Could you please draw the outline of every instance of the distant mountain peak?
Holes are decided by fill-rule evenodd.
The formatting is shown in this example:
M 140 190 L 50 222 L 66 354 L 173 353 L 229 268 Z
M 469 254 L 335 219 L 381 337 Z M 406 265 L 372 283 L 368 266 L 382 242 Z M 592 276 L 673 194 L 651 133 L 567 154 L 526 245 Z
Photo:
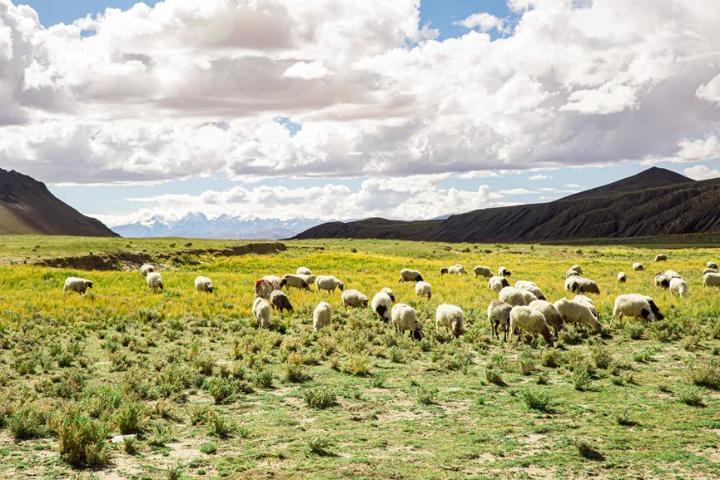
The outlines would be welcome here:
M 683 184 L 695 182 L 695 181 L 676 172 L 663 168 L 654 166 L 632 176 L 598 187 L 566 197 L 566 199 L 591 198 L 592 197 L 611 196 L 626 193 L 632 191 L 637 191 Z

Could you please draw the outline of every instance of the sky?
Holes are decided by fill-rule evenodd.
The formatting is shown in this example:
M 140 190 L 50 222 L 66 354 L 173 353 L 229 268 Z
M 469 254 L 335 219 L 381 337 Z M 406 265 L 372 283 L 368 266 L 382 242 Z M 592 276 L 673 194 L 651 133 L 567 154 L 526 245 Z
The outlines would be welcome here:
M 377 216 L 401 219 L 430 218 L 482 208 L 550 200 L 625 177 L 656 164 L 697 179 L 720 177 L 720 2 L 713 0 L 450 0 L 368 0 L 361 2 L 330 0 L 175 0 L 139 3 L 129 0 L 0 0 L 0 167 L 15 169 L 45 182 L 59 198 L 113 226 L 156 218 L 175 219 L 196 210 L 211 217 L 227 214 L 244 218 L 346 220 Z

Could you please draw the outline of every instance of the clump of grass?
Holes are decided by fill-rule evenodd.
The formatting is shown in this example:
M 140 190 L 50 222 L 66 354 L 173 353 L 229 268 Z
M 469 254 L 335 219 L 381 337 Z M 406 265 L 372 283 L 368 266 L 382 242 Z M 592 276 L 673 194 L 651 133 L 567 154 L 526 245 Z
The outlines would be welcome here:
M 58 430 L 59 450 L 64 461 L 76 467 L 101 467 L 107 464 L 108 460 L 106 439 L 107 429 L 99 422 L 88 418 L 75 412 L 68 412 L 61 421 Z
M 199 450 L 203 453 L 209 455 L 213 455 L 218 452 L 217 451 L 218 446 L 216 442 L 212 441 L 202 444 L 199 448 Z
M 638 425 L 638 422 L 632 419 L 628 410 L 624 410 L 621 414 L 618 415 L 616 419 L 618 424 L 622 426 L 626 426 L 630 427 Z
M 326 409 L 337 405 L 337 396 L 335 392 L 327 387 L 322 386 L 308 389 L 303 393 L 303 397 L 307 406 L 316 409 Z
M 494 384 L 500 386 L 507 386 L 503 379 L 501 373 L 496 369 L 492 367 L 488 366 L 486 369 L 486 378 L 489 383 Z
M 143 418 L 143 410 L 141 404 L 134 402 L 128 402 L 121 407 L 117 412 L 115 416 L 115 423 L 117 424 L 118 428 L 123 435 L 137 432 L 141 430 L 141 425 Z
M 693 384 L 711 389 L 717 390 L 720 389 L 720 362 L 716 359 L 711 359 L 703 363 L 696 362 L 690 366 L 690 378 Z
M 206 405 L 192 405 L 189 411 L 190 419 L 192 425 L 198 425 L 202 424 L 206 422 L 210 413 L 210 408 Z
M 609 351 L 606 348 L 599 344 L 595 345 L 590 348 L 591 357 L 597 369 L 606 369 L 612 364 L 613 358 Z
M 306 369 L 302 365 L 290 364 L 286 364 L 283 377 L 285 382 L 294 383 L 301 383 L 306 381 L 311 378 Z
M 332 441 L 327 437 L 319 436 L 315 436 L 307 440 L 308 453 L 320 456 L 333 456 L 329 449 L 332 445 Z
M 222 439 L 231 437 L 236 428 L 234 424 L 219 412 L 215 412 L 208 417 L 208 431 L 209 435 Z
M 645 327 L 643 324 L 636 322 L 630 322 L 625 325 L 623 329 L 626 336 L 633 340 L 640 340 L 643 336 L 645 331 Z
M 232 381 L 221 377 L 212 377 L 206 381 L 206 388 L 208 392 L 213 398 L 216 404 L 222 404 L 227 403 L 234 397 L 236 390 Z
M 366 376 L 370 374 L 370 364 L 369 359 L 367 355 L 359 355 L 350 355 L 347 359 L 343 365 L 343 371 L 348 374 L 356 376 Z
M 370 386 L 373 388 L 383 388 L 386 378 L 384 375 L 375 375 L 370 378 Z
M 576 368 L 573 372 L 572 377 L 573 384 L 575 389 L 579 391 L 586 391 L 590 389 L 592 378 L 590 374 L 587 369 L 580 368 Z
M 125 452 L 129 455 L 135 455 L 138 451 L 137 445 L 137 441 L 136 437 L 127 437 L 123 439 L 123 448 Z
M 271 371 L 264 369 L 257 371 L 254 377 L 254 383 L 258 388 L 267 389 L 271 389 L 273 386 L 273 375 Z
M 678 397 L 681 402 L 689 406 L 698 407 L 704 407 L 705 405 L 701 392 L 697 389 L 688 388 L 683 390 L 679 392 Z
M 541 362 L 543 366 L 550 368 L 556 368 L 560 366 L 562 360 L 562 356 L 560 351 L 554 348 L 548 348 L 543 351 L 541 358 Z
M 416 398 L 419 404 L 424 405 L 430 405 L 435 403 L 435 399 L 436 391 L 432 389 L 428 388 L 424 386 L 419 386 L 416 391 Z
M 584 458 L 595 461 L 602 461 L 606 458 L 601 452 L 594 447 L 588 442 L 583 440 L 579 440 L 576 442 L 576 446 L 580 455 Z
M 39 410 L 32 406 L 26 406 L 19 409 L 12 413 L 7 420 L 7 425 L 13 438 L 17 440 L 25 440 L 42 437 L 46 433 L 45 422 L 45 415 Z
M 552 399 L 548 393 L 540 390 L 532 389 L 527 389 L 523 391 L 523 399 L 526 405 L 531 409 L 549 413 L 553 411 L 552 406 Z
M 533 373 L 537 369 L 536 364 L 537 359 L 531 350 L 525 348 L 520 354 L 518 358 L 518 362 L 520 367 L 520 372 L 524 375 L 529 375 Z

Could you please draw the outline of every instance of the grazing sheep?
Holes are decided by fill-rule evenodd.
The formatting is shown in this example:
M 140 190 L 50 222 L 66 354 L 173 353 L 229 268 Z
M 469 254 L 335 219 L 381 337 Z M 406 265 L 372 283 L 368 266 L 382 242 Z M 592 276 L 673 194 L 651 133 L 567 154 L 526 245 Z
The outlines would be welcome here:
M 526 306 L 514 306 L 510 313 L 510 324 L 509 328 L 512 333 L 517 335 L 515 344 L 524 332 L 534 337 L 538 334 L 542 336 L 548 345 L 553 346 L 553 337 L 543 314 L 539 311 Z
M 488 286 L 491 291 L 498 293 L 504 288 L 510 286 L 509 282 L 506 278 L 499 276 L 492 276 L 488 281 Z
M 655 276 L 655 285 L 664 288 L 669 288 L 670 280 L 664 273 L 657 273 Z
M 627 281 L 627 277 L 625 273 L 626 272 L 619 272 L 617 275 L 617 281 L 620 283 L 624 283 Z
M 418 281 L 415 286 L 415 292 L 417 296 L 425 297 L 429 300 L 432 296 L 432 288 L 430 284 L 424 281 Z
M 499 339 L 498 327 L 502 326 L 504 334 L 504 341 L 507 341 L 507 335 L 509 327 L 510 313 L 513 307 L 509 304 L 498 300 L 494 300 L 489 305 L 487 311 L 488 319 L 491 328 L 492 336 Z
M 451 331 L 456 338 L 460 336 L 464 331 L 464 314 L 462 309 L 457 306 L 449 304 L 440 304 L 436 310 L 436 332 L 439 333 L 441 327 L 450 331 Z
M 455 265 L 448 267 L 448 274 L 460 275 L 464 275 L 468 273 L 467 272 L 463 266 L 459 264 L 455 264 Z
M 69 277 L 65 280 L 63 289 L 64 293 L 71 292 L 76 292 L 82 295 L 85 294 L 87 289 L 93 289 L 93 282 L 89 280 L 83 278 L 75 277 Z
M 666 254 L 660 254 L 655 257 L 655 262 L 667 261 L 667 257 L 668 258 Z
M 573 265 L 573 266 L 569 268 L 566 272 L 565 277 L 567 278 L 573 276 L 582 276 L 582 268 L 578 265 Z
M 371 302 L 371 307 L 374 312 L 378 315 L 381 320 L 387 323 L 390 319 L 390 310 L 394 301 L 390 295 L 386 293 L 381 291 L 374 295 Z
M 273 286 L 274 290 L 279 290 L 285 285 L 283 281 L 280 277 L 273 275 L 267 275 L 269 276 L 264 276 L 263 279 L 264 280 L 268 282 Z
M 504 277 L 508 277 L 512 275 L 512 274 L 506 267 L 502 266 L 501 265 L 498 269 L 498 272 L 500 276 Z
M 672 270 L 666 270 L 663 274 L 670 279 L 677 278 L 682 278 L 682 275 Z
M 394 303 L 396 301 L 395 296 L 393 290 L 387 287 L 385 287 L 381 289 L 380 292 L 387 294 Z
M 297 278 L 298 277 L 305 281 L 308 285 L 312 285 L 315 283 L 316 277 L 315 275 L 309 274 L 311 275 L 303 274 L 297 274 Z
M 718 265 L 716 262 L 712 261 L 708 261 L 706 264 L 706 267 L 710 269 L 718 270 Z
M 594 302 L 588 297 L 584 295 L 580 294 L 575 296 L 572 301 L 581 305 L 585 306 L 589 309 L 596 320 L 599 320 L 599 315 L 595 306 Z
M 308 275 L 306 276 L 312 275 L 312 272 L 306 267 L 301 267 L 303 266 L 296 268 L 296 274 L 299 275 Z
M 559 332 L 564 326 L 561 314 L 553 304 L 545 300 L 535 300 L 528 305 L 531 309 L 539 311 L 543 314 L 548 325 L 554 329 L 555 338 L 557 338 Z
M 214 286 L 212 282 L 208 277 L 203 276 L 199 276 L 195 278 L 194 283 L 196 290 L 199 292 L 213 293 L 214 289 Z
M 344 291 L 341 296 L 343 303 L 345 307 L 354 307 L 352 308 L 367 307 L 368 305 L 368 297 L 357 290 L 353 289 L 349 289 L 351 290 Z
M 537 298 L 541 300 L 545 300 L 546 298 L 543 293 L 541 289 L 533 282 L 529 281 L 516 281 L 515 288 L 519 289 L 526 290 L 534 294 Z
M 282 279 L 283 286 L 287 286 L 289 290 L 289 288 L 295 288 L 305 290 L 310 290 L 308 283 L 304 278 L 299 275 L 289 274 L 285 274 Z
M 402 269 L 400 273 L 400 277 L 399 282 L 407 282 L 411 281 L 416 282 L 423 281 L 423 278 L 419 271 L 408 269 Z
M 265 329 L 269 329 L 270 320 L 271 308 L 270 304 L 267 299 L 260 297 L 255 297 L 252 308 L 253 317 L 258 321 L 260 326 Z
M 416 340 L 421 340 L 423 336 L 422 328 L 422 324 L 418 321 L 416 312 L 413 308 L 406 304 L 399 303 L 394 305 L 391 311 L 391 321 L 395 328 L 396 332 L 403 334 L 407 331 L 411 331 L 411 336 Z
M 140 271 L 140 272 L 144 278 L 145 277 L 150 273 L 154 272 L 155 270 L 155 266 L 151 264 L 147 263 L 146 263 L 141 266 Z
M 688 293 L 689 289 L 689 285 L 684 279 L 680 278 L 671 278 L 669 285 L 669 289 L 672 294 L 680 295 L 680 298 L 684 298 L 687 293 Z
M 711 268 L 707 268 L 703 271 L 703 275 L 710 273 L 718 273 L 718 270 L 716 269 Z
M 274 290 L 270 296 L 270 303 L 273 309 L 279 310 L 281 314 L 285 311 L 293 311 L 293 307 L 289 299 L 285 293 L 280 290 Z
M 638 262 L 634 262 L 632 266 L 633 270 L 638 271 L 642 271 L 644 270 L 644 266 L 643 264 Z
M 617 297 L 614 304 L 612 319 L 613 323 L 616 318 L 620 319 L 625 316 L 642 319 L 649 321 L 660 320 L 665 319 L 652 298 L 638 294 L 625 294 Z
M 447 267 L 443 267 L 442 269 L 441 267 L 440 273 L 441 275 L 445 275 L 449 273 L 449 268 Z
M 156 272 L 150 272 L 146 277 L 146 283 L 149 289 L 154 292 L 163 291 L 164 287 L 163 281 L 160 273 Z
M 590 308 L 585 305 L 563 298 L 554 303 L 555 308 L 560 312 L 564 323 L 570 323 L 576 326 L 589 327 L 596 332 L 599 332 L 602 328 L 602 326 L 593 314 Z
M 578 293 L 589 293 L 600 294 L 600 290 L 596 282 L 586 278 L 578 276 L 572 276 L 565 279 L 565 289 L 567 292 Z
M 720 273 L 706 273 L 703 278 L 703 283 L 704 287 L 720 287 Z
M 314 331 L 318 331 L 323 328 L 330 325 L 332 318 L 332 307 L 328 302 L 323 301 L 318 304 L 314 310 L 313 315 L 313 327 Z
M 323 290 L 334 293 L 335 289 L 344 290 L 344 283 L 335 277 L 331 276 L 321 275 L 316 278 L 315 283 L 318 291 Z
M 498 299 L 513 306 L 527 306 L 533 301 L 538 299 L 533 293 L 527 290 L 515 288 L 516 287 L 504 287 L 499 293 Z
M 484 266 L 477 266 L 473 268 L 473 269 L 475 276 L 476 277 L 481 276 L 485 278 L 489 278 L 493 276 L 492 270 L 488 267 Z
M 254 290 L 255 296 L 259 298 L 263 298 L 269 300 L 271 294 L 275 289 L 272 283 L 264 279 L 260 279 L 255 282 Z

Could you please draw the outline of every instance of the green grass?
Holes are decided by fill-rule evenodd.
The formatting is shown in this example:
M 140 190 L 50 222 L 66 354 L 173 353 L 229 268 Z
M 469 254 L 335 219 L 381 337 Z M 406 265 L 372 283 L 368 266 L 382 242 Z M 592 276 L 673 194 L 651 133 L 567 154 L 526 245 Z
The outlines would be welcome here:
M 632 477 L 717 478 L 720 474 L 717 458 L 719 419 L 720 289 L 706 290 L 700 283 L 704 262 L 720 259 L 720 248 L 673 246 L 667 263 L 656 265 L 651 260 L 659 250 L 650 247 L 438 244 L 420 242 L 335 240 L 286 242 L 289 250 L 280 254 L 233 257 L 198 256 L 185 263 L 165 265 L 165 293 L 151 295 L 137 271 L 90 271 L 46 268 L 22 263 L 43 258 L 125 250 L 170 253 L 189 248 L 220 248 L 244 243 L 232 241 L 91 239 L 54 237 L 0 237 L 0 270 L 0 478 L 22 477 L 27 471 L 39 478 L 90 478 L 98 473 L 115 478 L 422 478 Z M 564 271 L 579 263 L 588 277 L 598 281 L 603 293 L 593 297 L 608 335 L 590 338 L 570 329 L 554 346 L 506 344 L 491 338 L 485 310 L 495 296 L 481 279 L 439 275 L 440 268 L 454 263 L 509 267 L 515 280 L 534 280 L 551 300 L 563 297 Z M 370 296 L 386 285 L 394 289 L 397 299 L 415 307 L 426 334 L 420 343 L 398 335 L 368 309 L 343 309 L 339 294 L 289 291 L 295 312 L 272 316 L 270 331 L 257 330 L 250 311 L 254 281 L 263 275 L 293 272 L 301 264 L 319 274 L 330 273 Z M 627 291 L 652 295 L 667 317 L 662 323 L 609 322 L 614 296 Z M 434 310 L 442 302 L 463 306 L 467 332 L 458 339 L 435 334 Z M 670 268 L 682 273 L 691 286 L 685 301 L 653 286 L 654 272 Z M 433 300 L 417 299 L 410 284 L 398 283 L 398 271 L 406 266 L 419 269 L 433 286 Z M 321 299 L 332 303 L 334 314 L 331 326 L 317 333 L 312 330 L 312 310 Z M 95 287 L 85 296 L 62 294 L 63 279 L 70 274 L 92 278 Z M 191 285 L 199 273 L 210 275 L 218 289 L 214 295 L 196 294 Z M 108 439 L 123 433 L 137 433 L 136 440 L 111 444 Z M 629 272 L 625 285 L 614 281 L 619 270 Z M 632 272 L 632 261 L 645 262 L 645 272 Z

